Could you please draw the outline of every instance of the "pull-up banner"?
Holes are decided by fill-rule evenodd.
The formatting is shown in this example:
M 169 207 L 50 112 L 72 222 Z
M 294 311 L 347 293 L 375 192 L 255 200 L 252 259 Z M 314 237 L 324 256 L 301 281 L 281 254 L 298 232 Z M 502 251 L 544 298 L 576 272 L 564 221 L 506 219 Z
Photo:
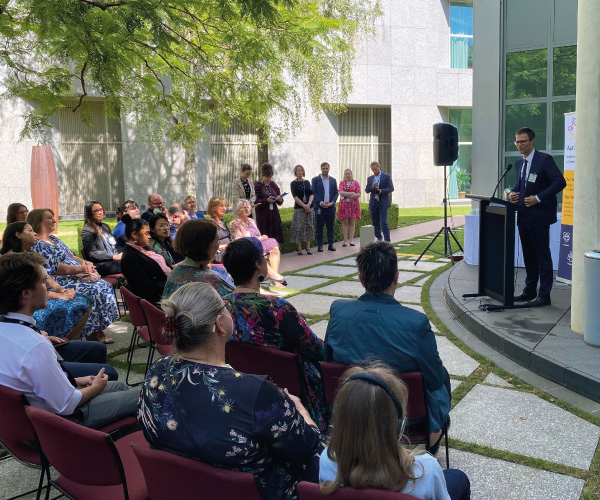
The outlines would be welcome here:
M 574 183 L 575 150 L 576 128 L 576 112 L 565 113 L 565 138 L 564 161 L 564 175 L 567 185 L 563 191 L 562 218 L 560 246 L 557 280 L 571 285 L 572 275 L 573 247 L 573 217 Z

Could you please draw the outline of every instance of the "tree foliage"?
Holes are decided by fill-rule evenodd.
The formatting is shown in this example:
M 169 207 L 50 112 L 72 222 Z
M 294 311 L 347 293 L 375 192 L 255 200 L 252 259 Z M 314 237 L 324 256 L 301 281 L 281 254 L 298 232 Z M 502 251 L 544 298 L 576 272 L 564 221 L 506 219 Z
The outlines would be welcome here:
M 106 98 L 110 116 L 127 113 L 149 140 L 158 141 L 165 136 L 188 147 L 202 136 L 207 124 L 218 120 L 225 126 L 234 118 L 263 131 L 267 140 L 290 131 L 299 116 L 302 102 L 307 102 L 316 110 L 340 110 L 351 88 L 350 72 L 356 38 L 371 29 L 375 18 L 381 13 L 377 0 L 0 0 L 0 62 L 4 67 L 4 97 L 20 97 L 35 105 L 27 115 L 22 136 L 33 137 L 49 125 L 49 120 L 67 99 Z M 283 120 L 273 120 L 276 112 Z

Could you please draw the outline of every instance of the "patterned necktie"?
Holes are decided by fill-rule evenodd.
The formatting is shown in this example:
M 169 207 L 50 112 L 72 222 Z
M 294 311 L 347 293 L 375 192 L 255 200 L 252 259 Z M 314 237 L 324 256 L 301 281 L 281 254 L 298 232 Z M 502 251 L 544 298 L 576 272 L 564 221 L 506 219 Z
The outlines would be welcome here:
M 9 318 L 4 316 L 0 316 L 0 322 L 10 323 L 17 324 L 30 328 L 36 332 L 41 335 L 41 331 L 36 325 L 29 323 L 25 321 L 14 318 Z M 57 361 L 62 370 L 64 371 L 69 381 L 73 387 L 77 388 L 77 383 L 75 379 L 68 370 L 64 364 L 63 358 L 56 352 L 57 357 Z

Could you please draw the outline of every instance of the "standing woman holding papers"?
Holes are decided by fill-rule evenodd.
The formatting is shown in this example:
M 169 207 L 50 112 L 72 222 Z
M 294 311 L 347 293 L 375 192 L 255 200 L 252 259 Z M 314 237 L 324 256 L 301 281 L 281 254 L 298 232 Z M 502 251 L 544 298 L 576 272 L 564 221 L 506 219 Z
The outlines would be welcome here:
M 268 163 L 261 165 L 262 181 L 255 182 L 256 204 L 256 220 L 258 228 L 262 234 L 266 234 L 276 239 L 280 245 L 284 242 L 281 218 L 277 207 L 283 204 L 283 198 L 277 184 L 271 180 L 273 175 L 273 167 Z

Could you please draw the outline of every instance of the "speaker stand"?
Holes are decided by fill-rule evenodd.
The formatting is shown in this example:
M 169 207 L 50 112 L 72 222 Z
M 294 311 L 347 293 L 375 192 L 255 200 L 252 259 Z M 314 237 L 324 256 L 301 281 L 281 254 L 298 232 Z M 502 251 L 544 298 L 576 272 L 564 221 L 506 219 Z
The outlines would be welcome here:
M 423 256 L 430 248 L 441 234 L 444 233 L 444 257 L 450 257 L 452 265 L 454 264 L 454 256 L 452 251 L 450 238 L 451 236 L 462 253 L 463 249 L 457 239 L 452 230 L 448 225 L 447 218 L 447 207 L 448 203 L 447 194 L 447 165 L 444 165 L 444 196 L 443 200 L 444 206 L 444 225 L 428 245 L 415 262 L 414 265 L 416 266 Z M 442 256 L 439 252 L 432 250 L 432 252 Z

